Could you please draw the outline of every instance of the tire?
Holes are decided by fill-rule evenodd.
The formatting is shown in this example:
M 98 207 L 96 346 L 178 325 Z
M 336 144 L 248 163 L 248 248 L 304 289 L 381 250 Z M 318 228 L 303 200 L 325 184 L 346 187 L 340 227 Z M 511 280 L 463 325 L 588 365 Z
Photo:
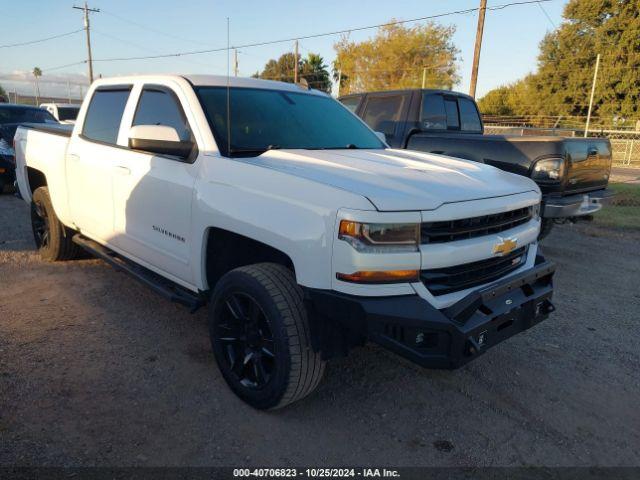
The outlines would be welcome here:
M 315 390 L 323 376 L 325 367 L 319 352 L 314 352 L 311 346 L 309 324 L 301 290 L 290 270 L 283 266 L 271 263 L 262 263 L 238 268 L 225 274 L 217 284 L 212 295 L 209 313 L 209 329 L 214 354 L 223 377 L 237 396 L 256 409 L 278 409 L 303 398 Z M 238 361 L 244 353 L 243 362 Z
M 40 255 L 43 260 L 52 262 L 55 261 L 70 260 L 79 257 L 81 252 L 80 247 L 73 242 L 72 238 L 74 231 L 64 226 L 59 220 L 56 215 L 51 202 L 47 187 L 38 187 L 32 195 L 31 212 L 31 220 L 35 243 Z
M 547 237 L 550 233 L 553 227 L 553 219 L 548 219 L 542 218 L 541 223 L 541 228 L 540 232 L 538 236 L 538 241 L 541 241 Z

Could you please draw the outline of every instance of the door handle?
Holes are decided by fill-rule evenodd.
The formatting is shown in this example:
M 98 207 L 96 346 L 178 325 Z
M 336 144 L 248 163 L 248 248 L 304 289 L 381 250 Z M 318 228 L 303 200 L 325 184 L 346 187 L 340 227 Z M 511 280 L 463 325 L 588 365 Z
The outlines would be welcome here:
M 131 171 L 128 167 L 122 166 L 115 166 L 114 168 L 115 172 L 121 175 L 130 175 Z
M 74 154 L 69 154 L 68 153 L 67 158 L 69 161 L 77 162 L 81 159 L 80 158 L 78 155 Z

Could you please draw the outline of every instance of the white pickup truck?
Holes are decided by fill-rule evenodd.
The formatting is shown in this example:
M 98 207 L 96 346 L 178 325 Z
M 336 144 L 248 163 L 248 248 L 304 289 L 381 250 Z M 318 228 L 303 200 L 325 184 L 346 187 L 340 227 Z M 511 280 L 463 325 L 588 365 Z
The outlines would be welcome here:
M 22 126 L 16 132 L 17 179 L 22 196 L 30 205 L 34 236 L 42 258 L 53 261 L 75 258 L 81 246 L 173 300 L 195 309 L 208 302 L 212 346 L 221 373 L 238 397 L 259 409 L 278 408 L 306 396 L 319 385 L 327 360 L 371 340 L 427 368 L 455 368 L 481 355 L 490 347 L 546 318 L 551 311 L 553 264 L 543 259 L 538 248 L 540 190 L 532 180 L 489 166 L 433 154 L 390 149 L 363 122 L 330 96 L 292 84 L 251 79 L 204 76 L 155 75 L 102 79 L 92 84 L 73 129 L 40 125 Z
M 76 119 L 79 112 L 80 105 L 76 104 L 48 103 L 43 103 L 39 107 L 46 110 L 54 116 L 60 123 L 73 125 Z

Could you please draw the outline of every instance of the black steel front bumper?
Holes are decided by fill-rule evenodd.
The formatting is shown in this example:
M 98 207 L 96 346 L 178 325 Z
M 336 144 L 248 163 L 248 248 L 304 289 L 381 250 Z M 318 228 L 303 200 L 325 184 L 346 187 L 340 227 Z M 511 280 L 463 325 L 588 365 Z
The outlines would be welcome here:
M 582 193 L 559 197 L 553 196 L 543 196 L 543 202 L 542 217 L 547 218 L 563 218 L 590 215 L 600 210 L 605 203 L 615 196 L 615 192 L 609 188 L 595 191 Z
M 370 340 L 424 367 L 453 369 L 461 366 L 482 354 L 489 348 L 516 334 L 529 328 L 545 319 L 555 309 L 551 303 L 552 291 L 552 279 L 556 266 L 538 255 L 535 267 L 529 270 L 494 283 L 483 289 L 473 292 L 446 309 L 439 310 L 417 295 L 389 297 L 358 297 L 325 290 L 307 290 L 307 300 L 311 302 L 316 314 L 340 324 L 345 330 Z

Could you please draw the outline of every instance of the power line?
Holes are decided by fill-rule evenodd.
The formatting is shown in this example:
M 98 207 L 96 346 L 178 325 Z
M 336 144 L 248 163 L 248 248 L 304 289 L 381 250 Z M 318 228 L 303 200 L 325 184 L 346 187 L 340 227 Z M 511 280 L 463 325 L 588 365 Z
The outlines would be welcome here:
M 158 51 L 138 44 L 99 30 L 94 27 L 93 26 L 92 31 L 97 34 L 117 41 L 144 51 L 157 53 Z M 192 59 L 177 59 L 183 61 L 192 63 L 200 65 L 205 65 L 210 67 L 221 68 L 221 67 L 207 63 L 202 62 Z
M 159 30 L 152 28 L 131 20 L 118 15 L 109 11 L 101 10 L 105 14 L 113 17 L 122 21 L 138 27 L 139 28 L 161 35 L 163 35 L 167 37 L 185 42 L 202 45 L 205 44 L 202 42 L 196 41 L 184 38 Z
M 343 34 L 388 26 L 411 23 L 445 17 L 448 16 L 471 13 L 479 10 L 479 8 L 471 8 L 460 10 L 405 20 L 396 21 L 373 25 L 352 28 L 334 31 L 275 40 L 231 46 L 189 51 L 145 56 L 125 57 L 118 57 L 98 59 L 94 59 L 95 62 L 104 62 L 155 59 L 221 52 L 233 49 L 245 48 L 292 42 L 298 40 L 302 40 Z M 500 10 L 512 6 L 549 2 L 554 0 L 526 0 L 487 7 L 486 10 Z
M 79 29 L 73 31 L 60 34 L 40 39 L 23 42 L 17 43 L 12 44 L 0 45 L 0 48 L 7 48 L 23 46 L 39 43 L 55 39 L 60 38 L 78 33 L 85 29 Z
M 542 5 L 543 4 L 538 3 L 539 8 L 540 8 L 547 19 L 554 29 L 557 28 L 555 23 L 553 21 L 550 16 Z
M 86 64 L 88 60 L 84 60 L 80 61 L 63 65 L 45 68 L 41 69 L 43 73 L 46 72 L 62 69 L 68 67 L 77 65 Z

